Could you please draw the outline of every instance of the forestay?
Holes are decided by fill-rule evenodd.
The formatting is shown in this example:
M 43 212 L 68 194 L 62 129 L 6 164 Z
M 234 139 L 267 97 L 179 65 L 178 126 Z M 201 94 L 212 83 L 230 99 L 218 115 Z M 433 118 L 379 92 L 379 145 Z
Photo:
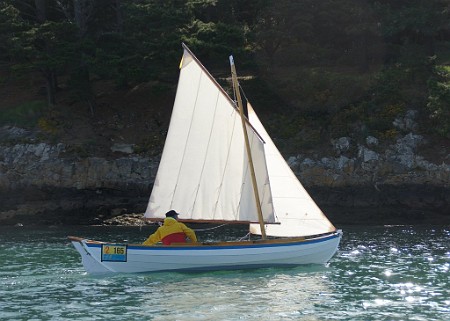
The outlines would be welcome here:
M 266 234 L 269 236 L 290 237 L 315 235 L 335 231 L 335 227 L 326 217 L 302 185 L 283 158 L 254 111 L 250 104 L 248 104 L 248 115 L 250 123 L 259 134 L 264 139 L 265 143 L 264 148 L 268 171 L 270 179 L 270 184 L 274 210 L 280 224 L 266 226 Z M 254 234 L 261 234 L 259 224 L 250 224 L 250 232 Z
M 179 81 L 169 128 L 162 156 L 145 216 L 149 218 L 163 218 L 167 210 L 174 209 L 180 213 L 180 219 L 223 221 L 243 221 L 258 222 L 257 212 L 245 148 L 243 132 L 240 117 L 234 103 L 208 72 L 185 46 L 181 64 Z M 247 122 L 248 130 L 264 221 L 268 223 L 277 222 L 274 213 L 264 151 L 264 143 Z

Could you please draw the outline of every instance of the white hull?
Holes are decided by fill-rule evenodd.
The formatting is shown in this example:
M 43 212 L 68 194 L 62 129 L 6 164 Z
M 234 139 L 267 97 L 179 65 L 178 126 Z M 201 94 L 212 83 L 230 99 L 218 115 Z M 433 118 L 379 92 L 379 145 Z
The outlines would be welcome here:
M 92 241 L 75 237 L 69 237 L 75 247 L 81 255 L 83 265 L 87 272 L 92 274 L 111 273 L 136 273 L 166 271 L 195 271 L 248 269 L 266 267 L 285 267 L 309 264 L 324 264 L 328 262 L 337 250 L 342 235 L 340 231 L 320 237 L 306 240 L 275 240 L 269 241 L 216 243 L 210 244 L 170 246 L 147 246 L 132 244 L 127 245 L 126 262 L 120 262 L 102 261 L 102 242 Z

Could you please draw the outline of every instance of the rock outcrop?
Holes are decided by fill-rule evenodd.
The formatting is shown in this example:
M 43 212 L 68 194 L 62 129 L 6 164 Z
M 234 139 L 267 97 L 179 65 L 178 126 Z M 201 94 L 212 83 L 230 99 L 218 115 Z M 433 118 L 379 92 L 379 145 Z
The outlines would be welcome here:
M 36 142 L 29 137 L 30 133 L 12 126 L 0 130 L 0 141 L 5 142 L 0 148 L 0 224 L 96 224 L 125 213 L 141 213 L 145 210 L 160 159 L 137 156 L 127 145 L 121 157 L 113 159 L 93 157 L 80 158 L 67 152 L 65 144 L 51 144 Z M 394 224 L 417 222 L 437 223 L 450 221 L 450 166 L 445 162 L 436 165 L 416 153 L 416 148 L 425 142 L 423 137 L 410 133 L 382 151 L 375 137 L 368 137 L 364 145 L 355 145 L 350 138 L 344 137 L 334 140 L 335 155 L 326 157 L 322 156 L 309 157 L 301 155 L 289 158 L 288 163 L 317 202 L 332 220 L 337 223 Z M 353 156 L 349 155 L 350 150 L 358 151 Z M 27 142 L 18 143 L 18 137 Z
M 358 152 L 356 157 L 348 157 L 344 154 L 353 147 L 350 138 L 344 137 L 333 141 L 337 156 L 313 159 L 300 155 L 290 158 L 289 162 L 291 167 L 321 206 L 333 221 L 349 223 L 383 224 L 434 223 L 450 223 L 450 166 L 445 162 L 436 165 L 416 153 L 416 148 L 421 144 L 426 144 L 422 136 L 409 133 L 383 151 L 376 151 L 378 143 L 377 139 L 373 137 L 368 137 L 365 145 L 355 146 Z M 445 158 L 450 160 L 450 154 Z
M 28 143 L 0 146 L 0 221 L 7 224 L 17 222 L 53 224 L 87 224 L 99 222 L 101 219 L 124 213 L 142 212 L 146 205 L 158 164 L 156 160 L 129 155 L 111 160 L 94 157 L 81 158 L 67 154 L 64 144 L 51 145 L 44 143 Z M 17 133 L 19 129 L 11 128 L 8 133 Z M 3 139 L 7 130 L 3 127 Z

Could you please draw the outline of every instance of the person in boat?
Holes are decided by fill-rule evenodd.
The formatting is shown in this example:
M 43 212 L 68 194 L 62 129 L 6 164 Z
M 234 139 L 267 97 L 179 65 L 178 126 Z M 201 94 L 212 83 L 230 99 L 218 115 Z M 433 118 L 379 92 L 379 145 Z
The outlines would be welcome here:
M 179 214 L 175 210 L 171 210 L 166 213 L 166 217 L 164 220 L 164 224 L 158 228 L 156 232 L 149 236 L 147 240 L 142 244 L 147 245 L 152 245 L 161 242 L 165 245 L 169 245 L 173 243 L 186 243 L 186 237 L 188 237 L 191 242 L 197 242 L 197 238 L 195 232 L 184 224 L 177 221 Z

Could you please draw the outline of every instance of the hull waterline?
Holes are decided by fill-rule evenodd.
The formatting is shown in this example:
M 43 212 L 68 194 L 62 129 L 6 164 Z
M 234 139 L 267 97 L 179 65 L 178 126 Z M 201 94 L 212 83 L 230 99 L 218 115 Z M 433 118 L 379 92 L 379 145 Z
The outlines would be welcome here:
M 278 240 L 258 242 L 228 242 L 192 245 L 148 246 L 133 244 L 120 244 L 119 247 L 126 247 L 125 254 L 120 256 L 120 261 L 105 260 L 103 251 L 106 246 L 114 246 L 115 244 L 93 241 L 76 237 L 68 237 L 81 256 L 83 265 L 87 272 L 93 274 L 116 273 L 139 273 L 165 271 L 192 271 L 227 270 L 250 269 L 266 267 L 286 267 L 311 264 L 326 264 L 336 252 L 343 232 L 338 231 L 321 237 L 305 240 Z

